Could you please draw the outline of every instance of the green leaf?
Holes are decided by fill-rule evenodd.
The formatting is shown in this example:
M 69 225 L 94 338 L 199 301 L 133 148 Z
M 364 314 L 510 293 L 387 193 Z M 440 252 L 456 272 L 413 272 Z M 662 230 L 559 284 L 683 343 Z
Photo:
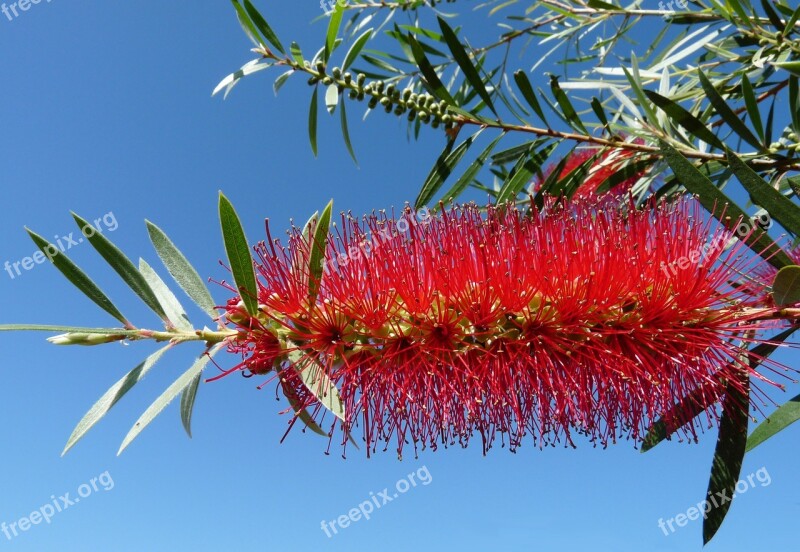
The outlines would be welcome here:
M 662 96 L 655 92 L 648 90 L 644 91 L 648 98 L 668 115 L 672 121 L 684 128 L 691 134 L 699 138 L 705 142 L 719 149 L 723 149 L 724 146 L 717 136 L 709 129 L 707 125 L 699 120 L 681 106 L 669 99 Z
M 167 270 L 176 282 L 193 301 L 215 321 L 219 316 L 213 298 L 197 272 L 181 252 L 161 229 L 152 222 L 145 220 L 150 239 L 157 253 Z
M 342 101 L 340 111 L 340 125 L 344 141 L 349 154 L 358 167 L 358 162 L 352 145 L 348 127 L 348 124 L 346 110 L 347 101 Z
M 71 326 L 51 325 L 23 324 L 0 324 L 0 331 L 34 331 L 57 332 L 108 335 L 118 335 L 128 337 L 132 337 L 140 335 L 140 330 L 109 328 L 91 328 Z
M 344 7 L 337 2 L 337 3 L 331 15 L 326 34 L 326 40 L 323 60 L 327 63 L 335 48 L 337 36 L 344 12 Z
M 480 170 L 485 164 L 488 157 L 499 142 L 505 136 L 505 132 L 501 132 L 486 148 L 454 184 L 443 196 L 443 201 L 451 201 L 456 199 L 473 181 Z M 415 209 L 421 208 L 424 204 L 415 203 Z
M 697 195 L 702 205 L 729 230 L 734 231 L 738 220 L 748 220 L 744 212 L 721 191 L 687 159 L 670 145 L 659 139 L 660 151 L 678 179 L 689 192 Z M 749 239 L 743 241 L 748 247 L 761 256 L 778 269 L 794 264 L 785 252 L 760 228 L 755 227 Z
M 191 425 L 192 417 L 200 382 L 202 378 L 202 372 L 198 372 L 185 389 L 181 392 L 180 411 L 182 424 L 189 438 L 192 438 Z
M 258 11 L 249 0 L 244 0 L 244 7 L 251 20 L 268 42 L 276 48 L 280 52 L 285 55 L 286 53 L 282 45 L 277 36 L 260 13 Z
M 333 203 L 331 199 L 323 210 L 315 228 L 312 243 L 310 244 L 311 250 L 309 258 L 309 304 L 313 304 L 316 300 L 323 274 L 325 253 L 327 245 L 332 213 Z
M 476 68 L 453 30 L 441 17 L 437 17 L 438 22 L 444 39 L 454 59 L 462 70 L 466 79 L 475 90 L 487 106 L 496 114 L 491 98 Z
M 429 87 L 432 93 L 440 100 L 444 101 L 449 105 L 456 106 L 455 101 L 439 78 L 430 62 L 427 58 L 422 47 L 412 34 L 407 35 L 409 45 L 414 59 Z
M 266 46 L 266 44 L 262 41 L 254 24 L 247 13 L 238 0 L 231 0 L 232 4 L 235 8 L 240 25 L 252 42 L 257 46 Z
M 465 154 L 481 131 L 480 130 L 465 140 L 454 149 L 452 147 L 454 142 L 449 141 L 440 155 L 422 187 L 415 202 L 416 209 L 427 204 L 441 187 Z
M 546 139 L 532 143 L 528 154 L 521 156 L 517 163 L 505 180 L 498 193 L 496 203 L 501 204 L 507 201 L 513 201 L 520 192 L 531 182 L 533 175 L 539 172 L 542 164 L 547 160 L 551 152 L 558 144 L 558 142 L 552 142 L 544 146 L 540 151 L 536 152 L 533 150 Z
M 347 70 L 357 58 L 359 54 L 369 39 L 373 31 L 372 27 L 360 35 L 354 42 L 345 56 L 342 69 L 343 72 Z
M 64 449 L 60 455 L 63 456 L 99 422 L 122 397 L 144 378 L 150 370 L 173 345 L 169 344 L 149 356 L 141 363 L 115 383 L 90 409 L 78 423 L 69 438 Z
M 139 270 L 154 293 L 159 303 L 165 311 L 168 320 L 172 326 L 180 330 L 190 332 L 194 329 L 184 309 L 178 300 L 157 273 L 153 270 L 151 266 L 142 259 L 139 259 Z
M 336 84 L 332 84 L 327 87 L 325 97 L 326 108 L 329 114 L 333 114 L 337 105 L 339 101 L 339 94 L 338 87 Z
M 292 69 L 285 72 L 278 76 L 275 81 L 273 85 L 273 89 L 276 96 L 277 96 L 279 91 L 283 86 L 288 79 L 296 70 Z
M 308 125 L 308 130 L 311 148 L 314 155 L 316 157 L 318 153 L 317 144 L 317 129 L 318 107 L 318 87 L 315 86 L 313 92 L 309 110 Z
M 797 395 L 782 405 L 777 409 L 759 425 L 755 429 L 748 437 L 746 451 L 750 451 L 792 424 L 800 419 L 800 395 Z
M 740 137 L 758 150 L 763 150 L 764 146 L 743 122 L 739 117 L 728 105 L 701 69 L 698 69 L 698 74 L 699 80 L 708 98 L 716 111 L 720 116 L 731 128 Z
M 598 119 L 602 124 L 605 130 L 610 133 L 609 121 L 608 121 L 602 105 L 599 100 L 594 96 L 591 101 L 591 106 L 594 112 Z
M 294 61 L 301 66 L 305 65 L 304 64 L 304 57 L 300 47 L 297 43 L 293 41 L 290 45 L 290 50 L 291 56 Z
M 779 222 L 783 227 L 796 236 L 800 235 L 800 208 L 789 199 L 779 192 L 764 180 L 734 153 L 726 148 L 726 153 L 731 169 L 742 185 L 748 192 L 752 201 L 767 210 L 770 216 Z
M 793 265 L 781 268 L 778 272 L 774 280 L 772 287 L 772 294 L 775 304 L 779 307 L 783 307 L 796 304 L 800 301 L 800 266 Z
M 552 93 L 553 93 L 564 116 L 571 126 L 584 134 L 589 134 L 576 112 L 567 96 L 561 88 L 558 82 L 558 78 L 551 74 L 550 84 Z
M 306 387 L 322 405 L 343 422 L 345 419 L 345 412 L 343 402 L 338 390 L 321 365 L 301 351 L 297 350 L 287 353 L 293 368 L 300 376 Z
M 749 393 L 749 378 L 745 375 L 741 375 L 742 392 L 730 387 L 723 401 L 722 407 L 723 411 L 720 422 L 719 431 L 709 482 L 707 497 L 734 497 L 742 466 L 747 441 Z M 720 504 L 714 502 L 703 522 L 703 541 L 706 545 L 713 537 L 721 525 L 731 505 L 731 501 L 720 500 Z
M 250 316 L 256 316 L 258 312 L 258 291 L 254 269 L 253 261 L 248 243 L 243 228 L 234 208 L 228 199 L 220 191 L 219 198 L 219 214 L 224 244 L 235 283 L 246 310 Z
M 531 84 L 526 74 L 521 69 L 514 72 L 514 79 L 523 96 L 533 110 L 549 129 L 549 124 L 546 119 L 540 104 L 535 94 Z
M 100 307 L 128 328 L 133 327 L 110 300 L 84 272 L 79 268 L 57 247 L 29 229 L 25 228 L 34 242 L 44 254 L 67 279 Z
M 754 93 L 751 83 L 746 74 L 742 75 L 741 83 L 742 93 L 749 118 L 759 138 L 761 143 L 765 143 L 766 139 L 757 98 Z
M 203 353 L 193 364 L 190 368 L 169 386 L 146 410 L 140 417 L 131 429 L 124 439 L 116 455 L 120 455 L 130 444 L 164 409 L 168 404 L 188 387 L 189 387 L 199 374 L 201 374 L 207 364 L 211 359 L 225 344 L 220 342 L 208 351 Z
M 773 25 L 778 31 L 783 32 L 785 28 L 784 24 L 768 0 L 761 0 L 761 5 L 770 21 Z
M 115 245 L 83 218 L 72 212 L 73 217 L 82 233 L 96 250 L 117 273 L 122 279 L 143 301 L 149 307 L 164 321 L 168 322 L 167 316 L 147 282 L 135 266 Z

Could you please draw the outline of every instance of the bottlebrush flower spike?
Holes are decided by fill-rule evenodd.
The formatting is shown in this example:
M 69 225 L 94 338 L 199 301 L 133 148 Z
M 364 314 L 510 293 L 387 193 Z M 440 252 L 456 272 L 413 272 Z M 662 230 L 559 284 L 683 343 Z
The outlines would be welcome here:
M 763 325 L 751 297 L 729 283 L 761 262 L 740 245 L 726 250 L 705 245 L 726 232 L 704 215 L 697 201 L 687 199 L 638 211 L 631 205 L 598 208 L 581 201 L 526 213 L 511 206 L 488 207 L 484 213 L 475 205 L 456 206 L 435 217 L 405 209 L 399 218 L 373 213 L 360 221 L 346 214 L 329 235 L 318 296 L 310 305 L 308 295 L 310 244 L 298 227 L 290 230 L 287 247 L 270 237 L 256 246 L 260 315 L 251 319 L 235 297 L 228 304 L 227 319 L 239 332 L 228 348 L 244 358 L 235 368 L 262 375 L 278 367 L 280 384 L 298 412 L 333 431 L 339 425 L 343 442 L 358 428 L 370 454 L 381 446 L 424 448 L 456 444 L 464 446 L 478 433 L 485 452 L 498 440 L 514 451 L 528 434 L 536 445 L 572 444 L 578 434 L 604 446 L 621 438 L 639 439 L 653 421 L 695 390 L 715 399 L 741 382 L 743 372 L 763 380 L 742 359 L 742 350 Z M 321 368 L 340 391 L 345 411 L 343 423 L 332 417 L 296 375 L 310 364 Z M 693 436 L 701 421 L 696 421 L 683 428 Z

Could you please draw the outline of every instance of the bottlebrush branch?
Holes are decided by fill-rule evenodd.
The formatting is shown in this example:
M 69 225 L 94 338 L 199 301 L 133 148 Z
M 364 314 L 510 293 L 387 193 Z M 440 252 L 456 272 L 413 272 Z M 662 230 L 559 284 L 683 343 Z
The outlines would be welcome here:
M 331 205 L 301 229 L 292 227 L 285 247 L 272 238 L 267 224 L 267 240 L 254 246 L 255 262 L 233 205 L 221 195 L 219 216 L 235 286 L 223 283 L 235 296 L 218 309 L 194 269 L 160 229 L 148 222 L 151 238 L 167 269 L 186 293 L 217 322 L 217 329 L 193 330 L 177 298 L 146 263 L 138 269 L 101 234 L 90 242 L 164 321 L 164 331 L 135 328 L 84 273 L 60 252 L 52 257 L 54 265 L 99 305 L 123 323 L 124 328 L 93 329 L 46 326 L 6 326 L 1 329 L 30 329 L 68 332 L 50 339 L 55 344 L 93 345 L 115 341 L 151 339 L 169 343 L 116 383 L 80 422 L 64 450 L 72 447 L 172 346 L 185 341 L 205 341 L 207 350 L 139 419 L 123 443 L 122 450 L 180 393 L 182 418 L 188 432 L 196 390 L 211 355 L 224 347 L 241 360 L 210 380 L 235 372 L 276 380 L 298 420 L 332 440 L 338 427 L 343 447 L 358 432 L 369 456 L 380 446 L 396 450 L 467 444 L 477 433 L 485 452 L 498 440 L 513 450 L 528 436 L 537 445 L 573 444 L 578 434 L 604 446 L 623 437 L 639 441 L 656 419 L 692 399 L 682 431 L 694 437 L 702 410 L 712 422 L 718 414 L 709 408 L 727 394 L 743 392 L 747 377 L 770 384 L 774 383 L 755 369 L 759 362 L 772 371 L 784 368 L 766 358 L 748 362 L 748 345 L 773 344 L 767 334 L 798 319 L 797 266 L 778 272 L 771 296 L 762 259 L 752 254 L 741 240 L 726 248 L 733 234 L 705 216 L 695 199 L 656 203 L 640 211 L 631 203 L 547 200 L 544 208 L 454 206 L 436 215 L 407 208 L 396 217 L 380 213 L 358 220 L 347 214 L 331 229 Z M 50 244 L 31 233 L 44 251 Z

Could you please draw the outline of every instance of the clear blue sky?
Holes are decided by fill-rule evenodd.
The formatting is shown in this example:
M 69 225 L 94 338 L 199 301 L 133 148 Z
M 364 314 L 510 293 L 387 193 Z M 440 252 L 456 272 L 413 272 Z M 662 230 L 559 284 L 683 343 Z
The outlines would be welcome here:
M 701 522 L 695 521 L 666 537 L 656 524 L 703 500 L 716 433 L 708 430 L 698 446 L 669 442 L 642 456 L 629 441 L 601 451 L 582 441 L 578 449 L 522 447 L 515 455 L 497 447 L 485 458 L 478 446 L 429 452 L 399 462 L 391 452 L 367 459 L 357 453 L 325 456 L 325 440 L 295 431 L 280 445 L 287 420 L 272 388 L 256 391 L 256 382 L 236 376 L 201 386 L 191 441 L 181 427 L 175 403 L 119 458 L 115 454 L 121 439 L 150 402 L 190 364 L 194 349 L 175 350 L 64 459 L 58 455 L 78 419 L 110 385 L 154 349 L 150 344 L 62 349 L 45 343 L 43 334 L 0 334 L 3 356 L 0 417 L 5 426 L 0 464 L 0 522 L 13 523 L 69 492 L 72 500 L 102 473 L 97 492 L 11 539 L 0 533 L 0 550 L 214 551 L 219 550 L 539 550 L 680 551 L 701 549 Z M 36 249 L 23 230 L 26 224 L 50 239 L 75 231 L 69 210 L 93 219 L 107 215 L 109 236 L 133 258 L 143 257 L 165 275 L 148 241 L 143 220 L 149 218 L 168 232 L 205 277 L 225 278 L 218 261 L 224 256 L 216 216 L 217 191 L 222 189 L 237 206 L 251 241 L 262 238 L 264 217 L 272 220 L 278 234 L 291 217 L 301 222 L 333 196 L 337 207 L 359 213 L 412 201 L 444 141 L 441 133 L 425 131 L 420 142 L 407 142 L 403 123 L 377 113 L 360 123 L 361 107 L 351 106 L 351 129 L 361 168 L 348 158 L 335 118 L 321 117 L 319 159 L 312 158 L 304 128 L 311 90 L 302 78 L 291 80 L 276 99 L 271 89 L 276 72 L 247 79 L 225 100 L 209 96 L 217 81 L 252 57 L 229 2 L 75 2 L 42 0 L 11 20 L 0 13 L 0 174 L 4 208 L 0 262 L 22 260 Z M 743 475 L 765 468 L 772 484 L 758 483 L 738 499 L 710 550 L 794 550 L 800 478 L 796 463 L 798 425 L 746 457 Z M 37 265 L 13 278 L 0 271 L 1 323 L 22 322 L 114 325 L 111 320 L 47 265 Z M 317 1 L 259 2 L 285 43 L 297 39 L 308 53 L 320 45 L 325 24 L 309 22 L 321 14 Z M 86 244 L 69 251 L 133 321 L 152 326 L 157 322 Z M 414 472 L 427 480 L 328 539 L 320 521 L 333 520 Z M 224 289 L 212 288 L 219 303 L 228 298 Z M 199 310 L 190 311 L 195 324 L 205 323 Z M 459 20 L 484 22 L 484 12 Z M 796 384 L 780 400 L 798 393 Z

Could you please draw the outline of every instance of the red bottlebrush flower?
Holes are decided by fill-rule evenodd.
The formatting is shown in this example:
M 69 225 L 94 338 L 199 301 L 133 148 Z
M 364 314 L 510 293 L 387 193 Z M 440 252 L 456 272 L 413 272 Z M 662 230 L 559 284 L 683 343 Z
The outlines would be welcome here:
M 373 214 L 360 221 L 345 215 L 329 237 L 316 298 L 308 295 L 310 244 L 299 228 L 291 230 L 286 248 L 271 239 L 257 245 L 260 315 L 249 319 L 235 298 L 228 304 L 228 319 L 242 331 L 228 348 L 244 357 L 236 368 L 262 374 L 276 366 L 283 391 L 305 419 L 343 429 L 342 443 L 359 428 L 369 454 L 383 446 L 423 448 L 466 443 L 478 433 L 486 452 L 498 439 L 513 450 L 529 435 L 538 445 L 571 444 L 577 434 L 604 445 L 623 437 L 639 439 L 654 420 L 690 394 L 714 400 L 739 383 L 742 373 L 763 379 L 740 360 L 743 347 L 762 327 L 751 297 L 729 283 L 759 263 L 740 244 L 729 249 L 708 247 L 705 240 L 722 233 L 692 199 L 636 211 L 631 204 L 599 209 L 581 203 L 525 213 L 511 206 L 488 207 L 484 213 L 474 204 L 449 209 L 434 217 L 405 210 L 400 218 Z M 323 372 L 338 388 L 344 408 L 343 421 L 337 422 L 297 374 L 309 368 Z M 694 436 L 701 422 L 694 421 L 683 430 Z
M 586 147 L 571 151 L 567 156 L 567 160 L 558 177 L 563 178 L 594 156 L 598 156 L 589 169 L 584 181 L 577 189 L 573 196 L 573 200 L 589 200 L 598 198 L 598 189 L 607 179 L 618 171 L 633 158 L 635 152 L 629 150 L 594 147 Z M 617 184 L 610 190 L 613 194 L 604 195 L 612 201 L 617 199 L 626 197 L 636 182 L 644 175 L 643 171 Z M 547 170 L 541 179 L 536 180 L 533 188 L 538 189 L 557 167 L 554 165 Z

